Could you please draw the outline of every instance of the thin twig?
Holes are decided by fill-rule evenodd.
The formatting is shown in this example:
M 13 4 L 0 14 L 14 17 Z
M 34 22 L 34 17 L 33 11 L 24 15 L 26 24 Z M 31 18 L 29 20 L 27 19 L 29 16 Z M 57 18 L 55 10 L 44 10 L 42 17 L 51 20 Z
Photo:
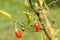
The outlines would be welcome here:
M 22 28 L 23 26 L 25 30 L 26 29 L 32 31 L 31 29 L 27 28 L 25 24 L 18 22 L 18 21 L 13 19 L 12 21 L 17 24 L 21 26 Z
M 29 28 L 27 28 L 25 24 L 21 23 L 14 19 L 12 19 L 13 22 L 21 26 L 21 27 L 25 27 L 23 28 L 33 32 L 36 32 L 36 30 L 33 30 Z M 44 29 L 40 29 L 39 31 L 43 30 Z
M 60 0 L 56 0 L 51 2 L 47 5 L 50 6 L 55 3 L 59 1 Z
M 24 27 L 26 26 L 22 23 L 18 22 L 18 21 L 13 19 L 12 21 L 15 23 L 19 24 L 20 26 Z

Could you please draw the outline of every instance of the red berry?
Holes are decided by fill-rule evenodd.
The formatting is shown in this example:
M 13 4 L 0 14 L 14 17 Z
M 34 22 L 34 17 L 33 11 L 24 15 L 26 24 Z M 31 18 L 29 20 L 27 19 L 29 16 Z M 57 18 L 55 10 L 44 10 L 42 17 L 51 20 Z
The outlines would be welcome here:
M 46 35 L 46 39 L 48 39 L 48 35 L 46 33 L 45 37 Z
M 16 29 L 15 32 L 16 37 L 21 38 L 22 38 L 22 34 L 21 31 L 20 31 Z
M 40 26 L 38 22 L 36 21 L 35 20 L 34 26 L 36 30 L 40 30 Z

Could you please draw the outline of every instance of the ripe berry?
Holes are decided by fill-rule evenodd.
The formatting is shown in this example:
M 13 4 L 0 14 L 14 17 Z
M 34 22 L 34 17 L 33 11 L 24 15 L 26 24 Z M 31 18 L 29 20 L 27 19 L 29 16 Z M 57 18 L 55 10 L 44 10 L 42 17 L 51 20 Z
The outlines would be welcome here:
M 45 35 L 46 39 L 48 39 L 48 35 L 47 34 Z
M 20 32 L 17 28 L 15 31 L 16 38 L 17 37 L 18 38 L 22 38 L 22 35 L 21 30 Z
M 38 22 L 36 21 L 35 20 L 34 26 L 36 30 L 40 30 L 40 26 Z

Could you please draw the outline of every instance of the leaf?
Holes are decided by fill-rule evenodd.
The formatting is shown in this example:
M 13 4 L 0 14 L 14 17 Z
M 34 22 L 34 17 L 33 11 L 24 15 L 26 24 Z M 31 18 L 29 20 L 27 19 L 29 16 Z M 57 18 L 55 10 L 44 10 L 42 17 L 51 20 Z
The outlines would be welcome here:
M 58 38 L 55 38 L 55 40 L 58 40 Z
M 30 22 L 32 21 L 32 17 L 31 13 L 27 12 L 23 12 L 23 14 L 25 14 L 27 18 Z
M 2 10 L 0 10 L 0 14 L 4 16 L 10 18 L 8 19 L 12 19 L 12 16 L 8 13 Z
M 44 0 L 39 0 L 41 8 L 43 6 Z
M 38 3 L 36 2 L 35 1 L 35 6 L 38 7 Z
M 30 5 L 28 1 L 29 0 L 25 0 L 24 6 L 25 5 L 27 7 L 31 6 Z
M 48 14 L 48 10 L 44 9 L 43 8 L 43 12 L 47 14 Z
M 57 29 L 55 33 L 52 35 L 56 36 L 58 33 L 59 31 L 60 33 L 60 29 Z

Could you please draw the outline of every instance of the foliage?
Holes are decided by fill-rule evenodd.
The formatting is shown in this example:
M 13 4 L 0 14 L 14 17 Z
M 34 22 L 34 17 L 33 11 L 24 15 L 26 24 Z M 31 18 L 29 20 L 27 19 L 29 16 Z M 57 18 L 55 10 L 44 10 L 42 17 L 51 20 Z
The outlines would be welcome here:
M 35 39 L 35 37 L 32 37 L 32 35 L 34 36 L 33 33 L 34 32 L 35 35 L 40 35 L 40 36 L 38 36 L 38 40 L 40 40 L 40 39 L 44 39 L 44 37 L 46 34 L 43 33 L 43 32 L 40 31 L 37 31 L 34 29 L 33 25 L 35 20 L 39 21 L 38 19 L 40 19 L 36 16 L 35 12 L 32 12 L 31 10 L 33 10 L 30 8 L 29 7 L 26 8 L 26 7 L 22 7 L 23 5 L 21 5 L 21 3 L 19 1 L 14 0 L 14 3 L 12 2 L 12 0 L 11 1 L 12 2 L 12 6 L 11 9 L 8 9 L 7 7 L 9 6 L 5 7 L 4 10 L 6 10 L 7 11 L 7 9 L 10 10 L 8 12 L 11 12 L 12 14 L 11 16 L 6 16 L 6 15 L 10 15 L 8 13 L 5 14 L 3 10 L 2 15 L 4 15 L 10 19 L 11 19 L 10 21 L 12 22 L 11 25 L 15 25 L 12 27 L 12 32 L 11 33 L 13 32 L 14 35 L 14 33 L 13 30 L 15 30 L 15 27 L 19 28 L 22 31 L 23 34 L 23 37 L 22 40 L 27 40 L 27 38 L 24 38 L 27 37 L 25 35 L 30 35 L 28 37 L 30 37 L 28 39 L 30 38 L 30 40 L 34 39 L 34 40 L 37 40 L 37 39 Z M 17 4 L 21 5 L 21 7 L 22 9 L 20 13 L 20 9 L 19 10 L 17 10 L 17 12 L 15 12 L 13 9 L 12 12 L 10 11 L 12 8 L 15 9 L 15 8 L 18 8 L 18 5 Z M 49 27 L 51 34 L 54 34 L 54 32 L 53 31 L 59 31 L 59 30 L 56 30 L 52 27 L 51 29 Z M 36 11 L 41 10 L 39 9 L 38 4 L 35 4 L 36 7 L 37 9 Z M 49 24 L 49 21 L 46 21 L 48 27 L 50 24 Z M 48 11 L 47 11 L 45 9 L 43 11 L 45 13 L 45 10 L 48 15 Z M 46 14 L 42 15 L 45 16 L 45 20 L 47 20 L 46 18 L 47 18 L 47 16 L 45 16 Z M 16 15 L 12 13 L 19 13 Z M 1 9 L 4 6 L 4 4 L 2 5 Z M 15 8 L 13 7 L 13 5 L 15 5 Z M 11 19 L 11 17 L 13 15 L 13 18 Z M 21 19 L 24 19 L 24 20 L 22 20 L 22 22 L 21 22 Z M 46 36 L 49 39 L 48 36 L 49 34 Z M 41 27 L 43 28 L 40 22 Z M 7 28 L 6 31 L 7 29 L 10 31 L 11 31 L 11 30 L 10 30 Z M 23 12 L 25 8 L 25 12 Z M 46 31 L 48 28 L 46 27 Z M 15 3 L 17 3 L 16 6 Z M 21 14 L 23 12 L 24 14 Z M 44 29 L 41 29 L 41 30 L 44 30 Z M 23 30 L 26 30 L 23 32 Z M 36 31 L 37 33 L 35 34 Z M 7 9 L 5 9 L 5 8 L 7 8 Z M 30 11 L 28 11 L 29 9 Z M 17 21 L 16 19 L 18 19 Z M 16 25 L 15 23 L 17 23 Z M 27 13 L 27 14 L 24 13 Z M 11 38 L 14 39 L 14 38 Z M 26 10 L 26 9 L 28 9 Z M 23 15 L 21 16 L 21 15 Z M 23 16 L 23 18 L 22 17 Z M 26 18 L 24 19 L 24 18 Z M 25 20 L 26 19 L 26 21 Z M 16 26 L 14 27 L 14 26 Z M 18 26 L 20 26 L 18 27 Z M 7 36 L 9 36 L 7 35 Z M 5 2 L 5 1 L 4 2 Z M 23 2 L 23 1 L 22 1 Z M 7 4 L 8 5 L 8 4 Z M 20 7 L 19 7 L 20 8 Z M 23 10 L 23 11 L 22 10 Z M 27 12 L 26 12 L 27 11 Z M 0 12 L 1 13 L 1 12 Z M 30 12 L 31 12 L 31 13 Z M 30 13 L 30 14 L 29 13 Z M 33 14 L 32 13 L 33 13 Z M 20 15 L 19 14 L 20 14 Z M 25 15 L 24 14 L 25 14 Z M 32 15 L 31 14 L 32 14 Z M 26 15 L 26 16 L 25 15 Z M 25 17 L 24 16 L 25 16 Z M 17 17 L 17 18 L 16 18 Z M 7 19 L 8 20 L 8 19 Z M 20 20 L 20 21 L 19 20 Z M 32 20 L 32 21 L 31 21 Z M 48 23 L 47 22 L 48 22 Z M 18 25 L 19 24 L 19 25 Z M 9 25 L 8 26 L 9 26 Z M 53 29 L 52 28 L 53 28 Z M 33 31 L 33 32 L 32 32 Z M 45 32 L 45 31 L 44 31 Z M 27 33 L 28 32 L 28 33 Z M 48 32 L 49 33 L 49 32 Z M 53 33 L 52 32 L 53 32 Z M 10 34 L 10 33 L 9 33 Z M 26 34 L 25 33 L 26 33 Z M 9 38 L 9 37 L 8 38 Z M 37 37 L 36 37 L 37 38 Z M 57 38 L 57 37 L 56 37 Z M 17 39 L 17 38 L 16 38 Z M 7 40 L 8 40 L 8 39 Z M 19 40 L 19 39 L 18 40 Z

